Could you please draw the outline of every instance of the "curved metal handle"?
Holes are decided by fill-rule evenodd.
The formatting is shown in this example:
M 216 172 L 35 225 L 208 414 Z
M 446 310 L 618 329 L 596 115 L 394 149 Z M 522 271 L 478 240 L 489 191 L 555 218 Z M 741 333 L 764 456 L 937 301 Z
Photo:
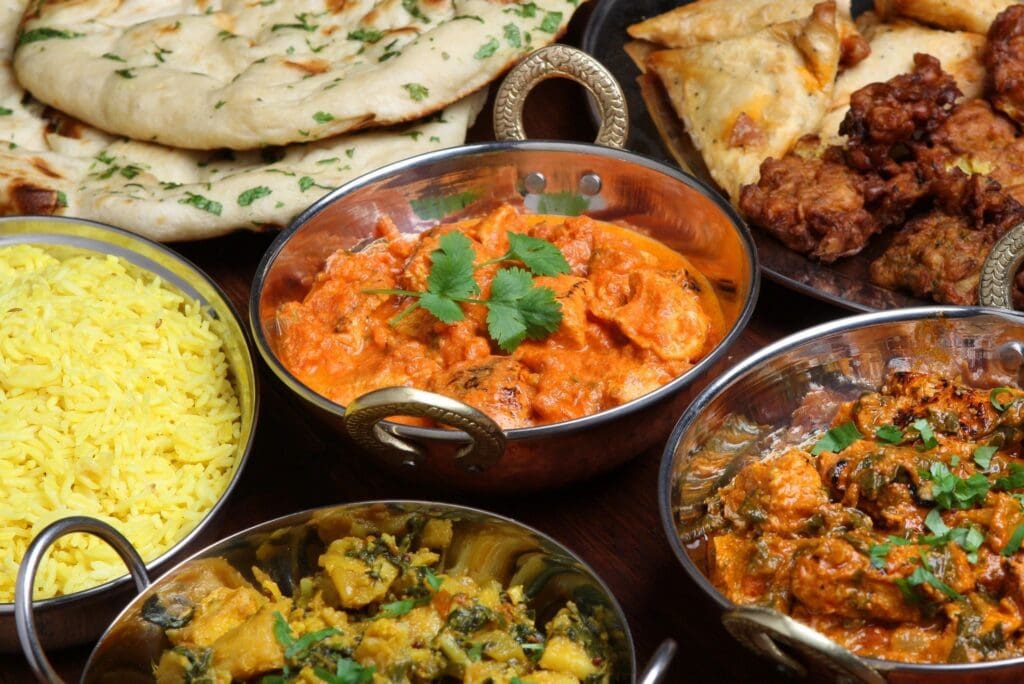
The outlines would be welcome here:
M 637 681 L 637 684 L 656 684 L 666 677 L 670 666 L 677 650 L 677 643 L 672 639 L 666 639 L 661 643 Z
M 984 306 L 1013 309 L 1012 292 L 1015 277 L 1024 259 L 1024 222 L 1015 226 L 996 242 L 986 259 L 981 272 L 978 290 L 979 303 Z
M 17 634 L 24 654 L 37 678 L 51 684 L 59 684 L 63 681 L 56 672 L 47 658 L 38 637 L 33 611 L 32 596 L 36 575 L 44 555 L 59 538 L 68 534 L 81 532 L 95 535 L 111 545 L 127 566 L 140 594 L 151 585 L 144 562 L 132 545 L 121 533 L 107 523 L 86 516 L 72 516 L 57 521 L 44 528 L 31 542 L 20 564 L 15 586 L 15 598 L 14 605 Z
M 345 427 L 352 439 L 365 449 L 391 459 L 397 459 L 404 465 L 414 466 L 425 457 L 425 449 L 385 429 L 379 422 L 391 416 L 413 416 L 429 418 L 439 423 L 461 429 L 470 435 L 471 443 L 459 449 L 455 457 L 458 464 L 467 471 L 482 471 L 494 465 L 504 454 L 506 439 L 500 426 L 480 411 L 464 403 L 446 396 L 413 388 L 393 387 L 372 391 L 354 400 L 346 407 Z
M 554 44 L 535 51 L 510 70 L 496 94 L 493 116 L 495 135 L 498 140 L 526 140 L 522 117 L 526 99 L 532 89 L 541 81 L 558 77 L 571 79 L 583 85 L 596 98 L 601 122 L 596 141 L 599 145 L 618 148 L 625 147 L 628 134 L 628 110 L 624 94 L 619 84 L 609 71 L 596 60 L 580 50 L 562 44 Z
M 817 631 L 775 610 L 756 607 L 739 607 L 722 615 L 722 623 L 735 638 L 747 647 L 761 655 L 767 656 L 800 677 L 807 677 L 808 669 L 790 653 L 798 655 L 806 662 L 813 662 L 820 671 L 831 673 L 837 682 L 856 682 L 866 684 L 886 684 L 886 679 L 857 656 Z M 778 644 L 786 645 L 790 652 L 784 651 Z

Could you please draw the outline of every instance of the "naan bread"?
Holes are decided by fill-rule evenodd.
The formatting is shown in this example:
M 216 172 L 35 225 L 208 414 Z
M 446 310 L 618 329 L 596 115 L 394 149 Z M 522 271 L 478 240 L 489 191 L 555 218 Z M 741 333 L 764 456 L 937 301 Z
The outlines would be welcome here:
M 736 202 L 741 186 L 758 181 L 760 164 L 766 157 L 782 157 L 800 136 L 817 130 L 831 97 L 838 67 L 839 45 L 833 2 L 818 4 L 809 19 L 775 25 L 744 37 L 682 49 L 657 52 L 648 59 L 648 67 L 662 82 L 675 110 L 704 159 L 712 177 Z
M 876 5 L 882 17 L 902 16 L 931 24 L 948 29 L 966 31 L 982 34 L 987 34 L 989 28 L 997 15 L 1009 6 L 1016 4 L 1018 0 L 876 0 Z
M 322 139 L 357 129 L 413 120 L 438 110 L 486 85 L 529 50 L 551 43 L 562 32 L 579 2 L 563 0 L 537 0 L 523 3 L 490 0 L 34 0 L 27 10 L 15 56 L 17 78 L 37 99 L 104 130 L 136 139 L 193 149 L 245 149 Z
M 810 15 L 817 0 L 696 0 L 668 12 L 628 27 L 627 31 L 633 38 L 645 40 L 669 47 L 683 48 L 690 47 L 706 42 L 715 42 L 751 34 L 774 24 L 802 20 Z M 850 0 L 838 0 L 837 4 L 840 38 L 856 33 L 850 14 Z
M 986 40 L 984 36 L 974 33 L 933 29 L 910 22 L 903 21 L 872 26 L 865 33 L 871 47 L 871 53 L 865 60 L 841 73 L 837 79 L 831 105 L 820 127 L 819 136 L 828 144 L 840 142 L 839 128 L 848 110 L 852 93 L 871 83 L 884 82 L 900 74 L 914 71 L 913 57 L 915 53 L 926 53 L 937 58 L 945 71 L 955 78 L 959 87 L 967 98 L 981 97 L 985 87 L 986 72 L 983 62 Z
M 208 238 L 242 228 L 259 230 L 285 226 L 308 205 L 337 186 L 381 165 L 423 152 L 461 144 L 485 97 L 485 91 L 469 97 L 427 120 L 403 128 L 351 134 L 322 141 L 244 153 L 196 152 L 115 138 L 65 116 L 30 99 L 16 83 L 9 60 L 25 1 L 0 0 L 0 54 L 5 56 L 0 67 L 0 214 L 54 214 L 80 217 L 108 223 L 162 241 Z

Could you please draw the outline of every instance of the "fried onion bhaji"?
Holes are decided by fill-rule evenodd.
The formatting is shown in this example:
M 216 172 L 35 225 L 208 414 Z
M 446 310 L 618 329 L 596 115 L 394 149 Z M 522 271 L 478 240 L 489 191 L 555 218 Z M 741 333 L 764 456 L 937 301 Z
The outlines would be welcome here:
M 1009 7 L 998 15 L 990 27 L 988 35 L 988 49 L 985 56 L 985 65 L 991 77 L 993 91 L 991 99 L 996 108 L 1004 112 L 1015 120 L 1024 123 L 1024 5 L 1016 4 Z
M 995 242 L 1014 225 L 1024 219 L 1024 207 L 1002 189 L 998 182 L 980 174 L 967 175 L 957 167 L 949 170 L 933 169 L 935 175 L 931 182 L 935 206 L 929 213 L 911 219 L 895 237 L 883 255 L 871 264 L 870 277 L 875 284 L 892 289 L 906 289 L 920 297 L 930 297 L 944 303 L 960 305 L 977 304 L 977 286 L 984 261 Z

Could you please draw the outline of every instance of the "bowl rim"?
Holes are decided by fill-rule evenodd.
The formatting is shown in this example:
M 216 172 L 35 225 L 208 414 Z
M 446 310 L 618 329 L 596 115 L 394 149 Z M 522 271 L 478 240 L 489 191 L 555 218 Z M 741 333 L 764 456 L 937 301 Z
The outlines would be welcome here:
M 754 239 L 747 225 L 732 206 L 721 195 L 699 179 L 679 169 L 629 151 L 592 144 L 549 140 L 529 140 L 473 143 L 425 153 L 389 164 L 340 186 L 312 204 L 278 235 L 259 261 L 250 290 L 249 321 L 255 346 L 269 368 L 289 389 L 307 402 L 332 415 L 344 418 L 346 407 L 315 392 L 288 370 L 271 349 L 260 320 L 260 300 L 269 271 L 288 242 L 305 224 L 332 204 L 353 192 L 409 170 L 447 160 L 491 154 L 544 151 L 565 154 L 595 155 L 623 163 L 634 164 L 667 176 L 667 180 L 682 183 L 710 200 L 726 217 L 735 230 L 744 248 L 745 263 L 750 273 L 749 282 L 743 293 L 743 304 L 735 321 L 721 341 L 696 364 L 661 387 L 628 402 L 596 413 L 565 421 L 521 428 L 502 429 L 508 440 L 526 440 L 574 432 L 607 423 L 641 411 L 686 387 L 723 358 L 748 325 L 759 296 L 761 273 Z M 405 437 L 448 442 L 466 442 L 469 436 L 462 430 L 419 427 L 384 421 L 390 432 Z
M 589 563 L 564 544 L 546 533 L 522 522 L 501 514 L 471 506 L 437 501 L 413 499 L 374 499 L 320 506 L 291 513 L 255 524 L 216 541 L 199 550 L 177 563 L 159 578 L 151 583 L 144 593 L 151 591 L 158 587 L 170 573 L 190 562 L 209 555 L 216 550 L 227 548 L 249 536 L 274 531 L 299 524 L 308 523 L 318 513 L 354 508 L 366 508 L 377 505 L 407 507 L 414 509 L 442 509 L 448 512 L 460 512 L 497 520 L 529 532 L 562 552 L 577 563 L 594 579 L 595 583 L 603 592 L 623 628 L 631 672 L 630 681 L 637 681 L 638 675 L 635 643 L 626 614 L 615 595 L 604 580 Z M 83 670 L 83 677 L 89 671 L 98 652 L 98 647 L 138 601 L 142 593 L 134 595 L 106 628 L 93 647 Z
M 3 226 L 10 223 L 37 222 L 43 224 L 53 222 L 84 226 L 95 230 L 97 234 L 110 233 L 131 242 L 137 242 L 184 266 L 187 271 L 204 282 L 225 306 L 240 331 L 246 371 L 251 375 L 253 416 L 250 431 L 239 439 L 241 450 L 237 465 L 224 491 L 214 504 L 188 533 L 164 552 L 145 564 L 148 573 L 152 573 L 184 550 L 212 521 L 224 505 L 236 486 L 254 445 L 260 409 L 260 381 L 248 329 L 234 304 L 221 287 L 204 271 L 184 256 L 167 246 L 149 238 L 115 226 L 83 218 L 64 216 L 19 215 L 0 217 L 0 240 L 9 235 L 23 235 L 27 237 L 38 234 L 63 235 L 46 230 L 6 233 Z M 90 588 L 59 596 L 32 601 L 33 613 L 56 610 L 71 604 L 111 594 L 133 581 L 126 570 L 126 574 Z M 0 619 L 14 619 L 14 601 L 0 603 Z M 151 260 L 132 246 L 120 245 L 124 250 L 147 260 Z M 133 265 L 167 282 L 167 277 L 138 264 Z M 102 239 L 92 236 L 80 236 L 84 241 L 102 243 Z M 76 248 L 105 253 L 88 245 L 73 244 Z M 41 244 L 28 239 L 17 244 Z M 176 282 L 169 282 L 175 289 L 183 290 Z M 61 244 L 60 240 L 42 244 Z M 199 293 L 185 293 L 192 298 Z
M 673 468 L 676 451 L 685 433 L 700 419 L 708 405 L 736 383 L 768 361 L 827 335 L 871 327 L 877 324 L 944 319 L 968 319 L 988 316 L 1012 320 L 1024 325 L 1024 314 L 1008 310 L 974 306 L 945 306 L 937 305 L 875 312 L 843 317 L 805 329 L 780 339 L 743 359 L 707 385 L 684 412 L 671 432 L 663 452 L 658 481 L 658 508 L 662 526 L 674 555 L 688 576 L 722 612 L 739 607 L 725 597 L 698 568 L 687 552 L 678 535 L 672 510 Z M 925 673 L 977 672 L 1024 665 L 1024 656 L 1007 659 L 969 663 L 911 663 L 854 655 L 877 671 L 904 670 Z

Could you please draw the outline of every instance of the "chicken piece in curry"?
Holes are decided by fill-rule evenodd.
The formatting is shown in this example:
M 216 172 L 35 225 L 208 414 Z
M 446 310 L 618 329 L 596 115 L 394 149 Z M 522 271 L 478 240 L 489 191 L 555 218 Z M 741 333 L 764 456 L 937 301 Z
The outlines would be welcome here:
M 482 217 L 438 226 L 417 235 L 400 233 L 388 219 L 379 221 L 379 239 L 362 250 L 337 252 L 329 258 L 303 301 L 285 303 L 277 312 L 281 334 L 277 352 L 288 369 L 313 390 L 342 405 L 369 391 L 390 386 L 409 386 L 445 394 L 478 408 L 507 429 L 571 420 L 625 403 L 659 388 L 691 368 L 724 337 L 724 318 L 711 283 L 679 253 L 635 231 L 584 217 L 523 215 L 507 204 Z M 529 324 L 540 308 L 494 306 L 498 280 L 528 275 L 509 241 L 523 235 L 552 248 L 565 267 L 553 275 L 534 274 L 533 289 L 547 291 L 553 325 L 539 334 L 507 340 L 501 337 L 511 316 Z M 463 277 L 469 296 L 450 295 L 452 309 L 443 309 L 432 293 L 453 291 L 452 257 L 444 252 L 446 236 L 461 232 L 472 255 Z M 452 317 L 447 323 L 434 312 Z
M 414 549 L 411 535 L 347 536 L 332 541 L 318 560 L 320 571 L 299 580 L 294 596 L 286 596 L 268 575 L 254 567 L 255 582 L 248 581 L 223 559 L 202 559 L 175 578 L 175 586 L 186 589 L 153 594 L 142 607 L 142 618 L 163 627 L 169 643 L 154 667 L 158 684 L 253 682 L 280 684 L 325 682 L 372 683 L 465 682 L 475 684 L 598 684 L 611 681 L 608 636 L 598 621 L 569 601 L 548 621 L 543 631 L 537 627 L 521 586 L 505 587 L 493 580 L 479 582 L 460 572 L 446 574 L 440 567 L 440 554 L 452 538 L 451 521 L 428 520 Z
M 795 617 L 859 655 L 912 663 L 966 663 L 1024 656 L 1024 461 L 1021 452 L 1024 435 L 1024 391 L 1014 388 L 973 389 L 934 375 L 906 372 L 891 375 L 881 389 L 842 406 L 827 433 L 814 444 L 782 450 L 744 466 L 730 483 L 719 490 L 709 505 L 708 565 L 714 585 L 736 604 L 767 606 Z

